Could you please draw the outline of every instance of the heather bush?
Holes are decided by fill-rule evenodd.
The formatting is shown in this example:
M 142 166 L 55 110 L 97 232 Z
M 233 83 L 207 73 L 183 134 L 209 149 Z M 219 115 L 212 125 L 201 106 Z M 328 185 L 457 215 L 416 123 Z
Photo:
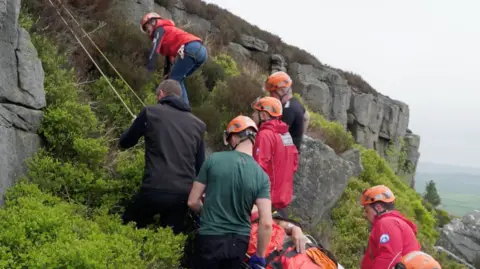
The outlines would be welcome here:
M 147 229 L 136 230 L 130 225 L 122 225 L 118 216 L 105 214 L 100 211 L 93 214 L 85 207 L 74 203 L 65 202 L 61 199 L 41 191 L 35 184 L 27 183 L 19 183 L 7 192 L 5 205 L 0 211 L 0 227 L 2 231 L 0 238 L 0 267 L 5 268 L 133 268 L 176 268 L 182 253 L 182 246 L 185 236 L 181 235 L 174 236 L 170 229 L 160 229 L 156 231 Z
M 57 48 L 46 38 L 31 32 L 33 42 L 36 47 L 46 73 L 45 89 L 49 100 L 39 132 L 47 142 L 44 148 L 27 161 L 28 173 L 13 187 L 6 192 L 5 204 L 0 210 L 0 227 L 2 231 L 0 238 L 0 268 L 177 268 L 183 251 L 184 235 L 174 236 L 171 229 L 135 229 L 132 224 L 123 225 L 117 213 L 121 213 L 123 204 L 128 201 L 138 187 L 143 175 L 143 150 L 135 149 L 130 152 L 117 152 L 107 146 L 105 126 L 99 122 L 95 113 L 78 93 L 80 88 L 75 85 L 75 76 L 62 68 L 66 65 L 66 57 L 57 54 Z M 31 30 L 33 20 L 23 12 L 21 22 L 27 30 Z M 114 103 L 104 94 L 105 101 Z M 61 94 L 58 89 L 65 89 L 65 94 Z M 106 119 L 114 117 L 112 112 Z

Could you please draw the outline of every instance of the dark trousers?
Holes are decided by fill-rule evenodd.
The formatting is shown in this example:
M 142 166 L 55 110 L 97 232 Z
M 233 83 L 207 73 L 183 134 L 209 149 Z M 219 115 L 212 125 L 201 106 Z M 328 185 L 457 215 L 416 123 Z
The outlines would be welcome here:
M 122 217 L 125 224 L 131 221 L 137 222 L 136 223 L 137 228 L 145 228 L 146 226 L 155 223 L 154 216 L 158 214 L 160 215 L 160 226 L 165 227 L 170 226 L 175 234 L 177 234 L 185 231 L 185 218 L 188 211 L 188 207 L 187 202 L 188 198 L 188 194 L 176 194 L 166 193 L 153 189 L 141 189 L 135 196 L 133 200 L 126 210 Z
M 197 235 L 195 245 L 195 269 L 240 269 L 248 248 L 249 240 L 249 236 L 243 236 L 231 234 L 226 235 Z

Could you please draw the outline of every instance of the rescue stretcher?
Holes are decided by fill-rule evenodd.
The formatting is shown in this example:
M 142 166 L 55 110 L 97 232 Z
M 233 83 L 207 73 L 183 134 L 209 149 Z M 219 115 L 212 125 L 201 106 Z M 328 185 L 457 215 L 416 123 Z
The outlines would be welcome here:
M 190 221 L 192 224 L 189 235 L 188 235 L 190 239 L 192 237 L 191 236 L 195 235 L 199 227 L 199 224 L 194 216 L 195 213 L 189 212 L 188 216 L 189 216 Z M 248 264 L 246 261 L 248 261 L 250 257 L 246 252 L 245 261 L 242 262 L 241 268 L 244 269 L 252 269 Z M 313 244 L 317 246 L 319 246 L 319 245 L 315 239 L 310 235 L 305 235 L 307 238 L 307 243 Z M 344 268 L 341 264 L 337 262 L 337 269 L 344 269 Z M 193 243 L 193 240 L 191 240 L 190 243 Z M 264 267 L 260 267 L 260 268 L 265 269 Z M 193 245 L 189 246 L 193 248 Z M 189 268 L 191 267 L 186 267 Z

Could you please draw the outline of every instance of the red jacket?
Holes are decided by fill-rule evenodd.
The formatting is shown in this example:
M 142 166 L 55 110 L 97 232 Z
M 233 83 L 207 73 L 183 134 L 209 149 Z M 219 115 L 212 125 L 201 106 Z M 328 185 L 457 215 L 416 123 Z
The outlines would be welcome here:
M 361 269 L 390 269 L 405 255 L 412 251 L 417 251 L 421 249 L 420 243 L 416 240 L 417 229 L 416 225 L 397 211 L 394 210 L 383 214 L 376 219 L 373 224 L 369 239 L 368 246 L 361 263 Z
M 182 45 L 192 41 L 198 41 L 203 42 L 200 38 L 192 34 L 188 33 L 181 29 L 176 27 L 173 21 L 165 19 L 157 20 L 157 24 L 155 28 L 163 27 L 164 33 L 160 41 L 160 45 L 157 52 L 165 56 L 171 57 L 171 58 L 176 56 L 178 50 Z M 149 37 L 153 40 L 153 35 Z
M 271 184 L 271 194 L 272 206 L 276 209 L 281 209 L 287 207 L 292 200 L 293 192 L 293 178 L 298 166 L 298 152 L 288 131 L 288 125 L 279 119 L 274 119 L 262 123 L 257 134 L 253 151 L 254 158 L 257 162 L 269 176 Z

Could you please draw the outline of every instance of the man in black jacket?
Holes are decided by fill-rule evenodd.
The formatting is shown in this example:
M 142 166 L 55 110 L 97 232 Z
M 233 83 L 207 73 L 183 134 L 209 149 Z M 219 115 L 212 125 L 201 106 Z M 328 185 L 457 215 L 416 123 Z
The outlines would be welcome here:
M 206 128 L 205 123 L 191 113 L 191 108 L 181 100 L 181 85 L 175 80 L 167 79 L 160 84 L 156 91 L 158 103 L 144 108 L 139 114 L 129 129 L 122 134 L 119 144 L 121 148 L 129 148 L 134 146 L 143 135 L 145 139 L 145 168 L 143 182 L 140 190 L 126 210 L 123 216 L 124 224 L 134 220 L 139 228 L 143 228 L 154 222 L 153 216 L 160 213 L 160 222 L 163 227 L 170 226 L 176 234 L 184 231 L 184 219 L 188 211 L 187 201 L 194 179 L 198 173 L 205 159 L 204 136 Z

